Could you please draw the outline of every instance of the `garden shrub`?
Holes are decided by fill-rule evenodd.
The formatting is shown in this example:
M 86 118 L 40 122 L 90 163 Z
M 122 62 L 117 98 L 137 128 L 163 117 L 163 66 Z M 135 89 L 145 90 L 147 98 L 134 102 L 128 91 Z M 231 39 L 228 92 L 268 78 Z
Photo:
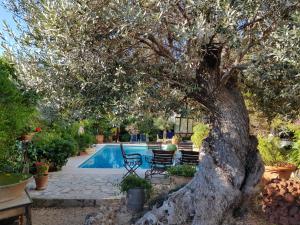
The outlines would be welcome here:
M 74 140 L 71 136 L 67 137 L 61 137 L 61 133 L 57 133 L 53 131 L 45 132 L 45 131 L 39 133 L 35 135 L 32 141 L 32 145 L 29 150 L 29 157 L 32 163 L 38 161 L 45 161 L 49 162 L 54 170 L 59 169 L 66 164 L 68 158 L 75 155 L 77 150 L 76 142 Z
M 131 135 L 130 134 L 126 132 L 126 134 L 124 131 L 124 133 L 120 135 L 120 141 L 123 142 L 129 142 L 131 137 Z
M 32 92 L 23 90 L 20 88 L 20 84 L 15 78 L 15 70 L 7 60 L 0 57 L 0 129 L 0 170 L 4 171 L 9 170 L 19 170 L 20 166 L 18 158 L 22 157 L 22 153 L 15 146 L 17 138 L 21 136 L 24 132 L 33 130 L 33 128 L 37 122 L 37 112 L 35 108 L 36 100 L 36 95 Z
M 154 126 L 155 127 L 160 130 L 170 130 L 172 127 L 173 129 L 174 123 L 167 118 L 165 117 L 159 117 L 157 118 L 156 118 L 153 120 Z
M 280 148 L 280 138 L 272 136 L 268 137 L 266 137 L 259 135 L 258 138 L 258 148 L 265 165 L 270 166 L 281 165 L 279 164 L 285 163 L 288 161 L 287 156 L 287 151 L 284 150 Z
M 187 177 L 194 177 L 194 176 L 196 172 L 196 166 L 190 165 L 176 165 L 178 166 L 173 166 L 168 168 L 167 171 L 170 175 L 180 176 Z
M 209 125 L 202 123 L 198 123 L 197 125 L 193 127 L 193 136 L 192 134 L 191 139 L 195 147 L 199 149 L 201 146 L 204 139 L 208 136 L 209 132 Z
M 298 167 L 300 167 L 300 140 L 296 141 L 293 145 L 291 152 L 289 154 L 289 161 L 294 164 Z
M 289 154 L 289 161 L 294 164 L 298 167 L 300 167 L 300 126 L 298 125 L 294 125 L 291 129 L 294 133 L 294 143 L 293 143 L 291 152 Z
M 54 139 L 48 146 L 46 156 L 47 160 L 51 163 L 51 165 L 54 170 L 58 170 L 67 163 L 68 158 L 74 155 L 75 147 L 74 142 L 70 141 L 71 140 L 66 140 L 59 138 L 58 139 Z
M 158 130 L 157 125 L 154 124 L 154 121 L 152 117 L 148 116 L 147 116 L 143 119 L 139 120 L 136 122 L 139 132 L 143 134 L 147 134 L 149 138 L 149 141 L 153 141 L 157 139 L 157 133 L 159 132 L 159 128 Z
M 97 142 L 94 134 L 93 133 L 92 134 L 93 130 L 91 127 L 92 122 L 88 120 L 84 120 L 84 121 L 70 123 L 65 123 L 62 121 L 56 123 L 52 125 L 52 127 L 51 132 L 55 132 L 56 133 L 63 139 L 71 141 L 75 146 L 76 150 L 75 154 L 76 154 L 81 151 L 83 151 L 92 144 Z M 80 126 L 84 126 L 84 133 L 80 134 L 78 133 Z
M 92 144 L 96 142 L 95 137 L 95 136 L 89 133 L 86 133 L 85 131 L 85 133 L 78 135 L 75 136 L 75 139 L 78 145 L 79 151 L 83 151 L 84 150 Z

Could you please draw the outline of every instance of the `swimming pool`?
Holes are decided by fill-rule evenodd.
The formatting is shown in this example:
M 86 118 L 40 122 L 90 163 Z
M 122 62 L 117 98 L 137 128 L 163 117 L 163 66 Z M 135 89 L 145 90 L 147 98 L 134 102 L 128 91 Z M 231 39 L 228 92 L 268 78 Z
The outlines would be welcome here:
M 124 168 L 124 163 L 120 147 L 120 145 L 105 145 L 100 149 L 93 155 L 85 161 L 78 167 L 82 168 Z M 150 157 L 152 156 L 152 152 L 148 150 L 147 146 L 146 145 L 142 146 L 134 145 L 123 145 L 125 152 L 129 154 L 138 153 L 142 155 L 143 159 L 143 163 L 140 168 L 145 169 L 151 168 L 150 167 L 150 166 L 146 159 L 146 157 Z

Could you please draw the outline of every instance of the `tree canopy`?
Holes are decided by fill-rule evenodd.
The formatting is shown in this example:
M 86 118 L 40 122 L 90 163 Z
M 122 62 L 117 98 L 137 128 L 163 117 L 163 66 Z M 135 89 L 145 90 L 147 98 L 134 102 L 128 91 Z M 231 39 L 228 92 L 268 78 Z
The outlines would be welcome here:
M 7 0 L 6 4 L 20 22 L 20 32 L 16 35 L 8 29 L 15 42 L 13 46 L 9 46 L 9 41 L 4 39 L 4 46 L 7 50 L 7 54 L 16 64 L 21 79 L 27 88 L 37 90 L 43 97 L 46 103 L 59 109 L 67 107 L 73 110 L 79 115 L 91 112 L 97 114 L 110 113 L 117 116 L 123 113 L 139 113 L 140 109 L 151 111 L 166 111 L 185 107 L 184 102 L 206 108 L 211 114 L 211 128 L 207 138 L 203 140 L 198 168 L 199 172 L 188 185 L 169 196 L 160 208 L 154 209 L 139 220 L 136 224 L 186 224 L 190 223 L 211 225 L 220 224 L 230 224 L 236 207 L 240 207 L 242 199 L 250 195 L 260 179 L 263 172 L 263 165 L 257 149 L 257 140 L 249 133 L 249 118 L 240 88 L 244 86 L 251 96 L 260 98 L 255 106 L 262 108 L 269 117 L 274 116 L 266 109 L 270 102 L 273 110 L 277 104 L 289 105 L 282 101 L 284 96 L 291 96 L 296 99 L 299 94 L 298 73 L 299 65 L 297 59 L 299 52 L 299 12 L 300 4 L 298 0 L 204 0 L 200 1 L 188 0 L 59 0 Z M 280 109 L 294 110 L 297 115 L 297 105 Z M 276 88 L 285 84 L 284 90 L 278 94 Z M 288 67 L 290 71 L 281 74 L 282 67 Z
M 6 5 L 14 14 L 20 26 L 19 34 L 10 33 L 15 39 L 14 45 L 9 48 L 9 41 L 3 41 L 7 52 L 17 63 L 17 68 L 28 88 L 33 88 L 45 97 L 47 103 L 58 108 L 67 107 L 86 113 L 90 111 L 101 113 L 112 110 L 115 114 L 123 112 L 132 112 L 142 108 L 154 111 L 163 110 L 167 111 L 180 108 L 183 99 L 201 102 L 205 107 L 209 107 L 210 98 L 226 83 L 237 76 L 242 69 L 250 68 L 241 81 L 246 81 L 248 89 L 258 98 L 257 106 L 265 109 L 272 105 L 281 105 L 285 97 L 293 97 L 292 108 L 294 115 L 297 111 L 299 91 L 299 59 L 299 28 L 299 14 L 297 10 L 291 17 L 290 12 L 300 7 L 298 1 L 259 0 L 253 1 L 247 0 L 197 1 L 187 0 L 167 1 L 163 0 L 141 1 L 112 0 L 92 1 L 79 0 L 75 1 L 57 1 L 7 0 Z M 209 70 L 216 63 L 220 69 L 217 73 Z M 214 54 L 221 54 L 221 60 L 214 62 Z M 276 108 L 286 114 L 285 107 Z M 289 67 L 289 71 L 281 72 L 283 67 Z M 284 85 L 277 94 L 278 88 Z

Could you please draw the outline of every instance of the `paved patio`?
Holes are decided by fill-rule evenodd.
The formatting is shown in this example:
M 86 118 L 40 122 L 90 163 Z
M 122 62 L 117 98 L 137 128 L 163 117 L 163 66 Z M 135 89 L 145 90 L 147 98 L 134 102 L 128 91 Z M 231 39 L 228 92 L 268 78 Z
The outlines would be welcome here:
M 78 165 L 91 156 L 89 155 L 83 156 L 73 157 L 69 159 L 67 165 L 62 168 L 62 171 L 49 173 L 49 180 L 47 189 L 40 191 L 35 190 L 35 183 L 33 179 L 28 185 L 28 192 L 33 199 L 36 206 L 96 206 L 103 205 L 104 202 L 115 202 L 120 200 L 123 195 L 119 192 L 119 184 L 125 171 L 122 169 L 102 169 L 78 168 Z
M 52 206 L 56 207 L 91 206 L 102 206 L 108 204 L 118 203 L 124 195 L 120 193 L 119 186 L 123 176 L 126 172 L 126 169 L 101 168 L 78 168 L 79 165 L 91 156 L 95 152 L 96 148 L 92 151 L 88 151 L 90 155 L 71 157 L 61 171 L 57 172 L 49 173 L 49 177 L 48 186 L 46 190 L 39 191 L 35 190 L 35 183 L 33 179 L 28 185 L 28 192 L 34 201 L 34 205 L 40 207 L 47 207 Z M 138 169 L 137 174 L 143 178 L 145 171 L 144 169 Z M 167 181 L 161 180 L 156 181 L 154 178 L 153 183 L 163 183 Z M 101 148 L 101 145 L 97 145 L 97 149 Z

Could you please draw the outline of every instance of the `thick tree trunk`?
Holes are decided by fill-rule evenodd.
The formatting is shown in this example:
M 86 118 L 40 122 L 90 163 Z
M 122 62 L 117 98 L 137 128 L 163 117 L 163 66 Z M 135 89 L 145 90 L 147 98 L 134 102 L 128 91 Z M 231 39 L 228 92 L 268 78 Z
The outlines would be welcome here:
M 171 195 L 160 208 L 155 208 L 143 216 L 137 223 L 138 225 L 155 224 L 180 224 L 206 225 L 233 224 L 231 222 L 235 212 L 252 192 L 254 187 L 258 183 L 263 172 L 263 165 L 260 157 L 257 151 L 257 139 L 249 134 L 249 120 L 247 110 L 240 92 L 235 85 L 228 85 L 217 92 L 219 93 L 213 98 L 211 110 L 213 115 L 213 120 L 212 129 L 208 138 L 204 141 L 200 155 L 200 159 L 199 170 L 193 180 L 186 186 Z

